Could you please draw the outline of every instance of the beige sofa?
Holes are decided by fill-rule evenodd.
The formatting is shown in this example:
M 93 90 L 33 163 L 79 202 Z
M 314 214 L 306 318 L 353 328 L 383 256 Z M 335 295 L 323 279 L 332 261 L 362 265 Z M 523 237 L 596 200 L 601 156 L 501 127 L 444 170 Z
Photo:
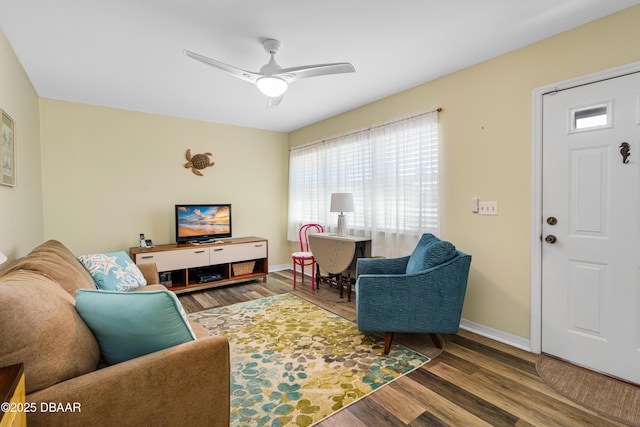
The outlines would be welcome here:
M 35 410 L 27 414 L 28 426 L 139 426 L 143 425 L 166 426 L 229 426 L 230 380 L 229 348 L 227 338 L 220 336 L 209 337 L 203 327 L 192 323 L 197 340 L 110 366 L 104 366 L 97 341 L 76 310 L 74 297 L 76 289 L 96 289 L 93 280 L 73 254 L 61 242 L 49 241 L 37 247 L 28 255 L 4 270 L 0 277 L 0 367 L 24 362 L 26 382 L 27 399 Z M 154 264 L 142 270 L 148 283 L 158 283 L 158 275 Z M 72 408 L 69 412 L 42 410 L 52 403 L 60 407 Z M 150 285 L 141 290 L 164 289 L 161 285 Z

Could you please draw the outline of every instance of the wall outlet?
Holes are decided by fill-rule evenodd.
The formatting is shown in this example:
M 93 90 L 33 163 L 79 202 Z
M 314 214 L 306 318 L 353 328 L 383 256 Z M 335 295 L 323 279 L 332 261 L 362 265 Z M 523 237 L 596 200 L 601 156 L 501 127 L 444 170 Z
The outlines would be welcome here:
M 482 215 L 498 215 L 498 202 L 479 202 L 479 214 Z

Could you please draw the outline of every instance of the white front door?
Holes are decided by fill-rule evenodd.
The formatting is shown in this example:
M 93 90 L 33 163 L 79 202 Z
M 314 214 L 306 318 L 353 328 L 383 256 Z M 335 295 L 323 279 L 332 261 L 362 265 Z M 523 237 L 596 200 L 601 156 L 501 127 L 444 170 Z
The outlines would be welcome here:
M 583 366 L 640 384 L 640 174 L 640 72 L 544 95 L 543 99 L 542 296 L 542 351 Z

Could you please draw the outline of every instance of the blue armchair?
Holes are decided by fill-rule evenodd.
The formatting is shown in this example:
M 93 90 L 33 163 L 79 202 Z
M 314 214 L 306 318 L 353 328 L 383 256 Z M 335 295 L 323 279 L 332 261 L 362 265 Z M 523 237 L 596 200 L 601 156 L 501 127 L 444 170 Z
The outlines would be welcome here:
M 443 241 L 431 234 L 424 234 L 411 255 L 399 258 L 388 259 L 380 258 L 362 258 L 357 260 L 356 281 L 356 311 L 358 327 L 362 331 L 385 333 L 385 354 L 389 353 L 394 332 L 419 333 L 429 333 L 436 346 L 442 349 L 442 345 L 436 333 L 456 333 L 459 327 L 471 261 L 471 256 L 458 250 L 449 242 Z

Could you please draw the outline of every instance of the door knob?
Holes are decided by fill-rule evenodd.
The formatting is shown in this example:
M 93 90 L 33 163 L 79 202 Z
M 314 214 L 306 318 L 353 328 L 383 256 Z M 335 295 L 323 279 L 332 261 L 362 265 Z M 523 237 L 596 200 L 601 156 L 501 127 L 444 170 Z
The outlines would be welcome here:
M 557 240 L 556 236 L 552 235 L 548 235 L 545 237 L 545 241 L 550 244 L 554 244 Z
M 555 217 L 551 216 L 552 217 L 548 217 L 546 221 L 549 225 L 556 225 L 557 223 L 557 219 Z

